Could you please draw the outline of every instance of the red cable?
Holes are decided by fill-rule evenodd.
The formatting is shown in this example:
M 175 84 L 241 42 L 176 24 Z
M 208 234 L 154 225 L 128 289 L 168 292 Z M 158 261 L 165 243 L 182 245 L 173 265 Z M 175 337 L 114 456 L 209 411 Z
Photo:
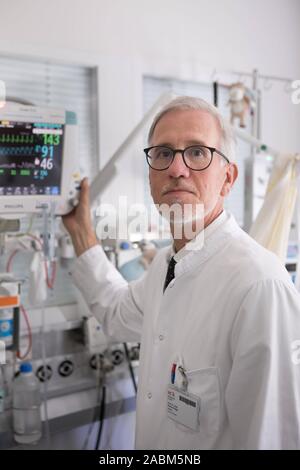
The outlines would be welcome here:
M 27 349 L 24 355 L 21 355 L 19 350 L 17 353 L 17 357 L 22 360 L 23 360 L 27 357 L 30 352 L 32 348 L 32 333 L 28 316 L 26 311 L 22 304 L 21 306 L 20 304 L 20 309 L 24 317 L 27 327 L 28 331 L 28 335 L 29 341 Z
M 16 254 L 16 253 L 20 251 L 19 249 L 15 249 L 11 254 L 9 257 L 9 258 L 6 265 L 6 271 L 9 272 L 11 267 L 11 263 L 13 258 Z
M 51 279 L 49 281 L 49 275 L 48 270 L 47 263 L 48 262 L 44 261 L 44 265 L 46 278 L 46 282 L 47 286 L 49 289 L 53 289 L 55 280 L 56 272 L 56 262 L 50 262 L 53 264 L 52 271 Z M 35 236 L 31 234 L 28 234 L 29 238 L 30 237 L 39 243 L 41 248 L 43 248 L 43 245 L 40 239 Z
M 20 351 L 17 352 L 17 357 L 22 360 L 28 355 L 31 350 L 32 346 L 32 334 L 30 325 L 27 313 L 22 305 L 20 305 L 20 309 L 22 312 L 26 322 L 28 331 L 29 343 L 25 355 L 21 356 Z M 13 259 L 13 258 L 19 250 L 20 249 L 15 249 L 10 256 L 7 262 L 6 269 L 7 272 L 9 272 L 11 267 L 11 263 Z
M 30 352 L 32 348 L 32 333 L 30 324 L 28 316 L 26 311 L 24 307 L 20 304 L 20 309 L 24 317 L 27 326 L 28 334 L 29 341 L 27 349 L 24 355 L 21 355 L 19 350 L 17 353 L 17 357 L 22 360 L 26 358 Z M 51 262 L 52 268 L 51 278 L 49 281 L 49 277 L 46 260 L 44 263 L 46 275 L 46 281 L 48 288 L 53 289 L 56 275 L 56 262 Z M 15 249 L 11 254 L 8 259 L 6 267 L 6 271 L 9 272 L 11 268 L 11 264 L 14 256 L 21 250 Z M 30 237 L 39 243 L 42 249 L 42 243 L 38 238 L 33 235 L 29 234 Z
M 56 262 L 54 261 L 51 262 L 52 266 L 51 279 L 49 279 L 49 275 L 46 261 L 44 261 L 45 272 L 46 278 L 46 282 L 47 286 L 49 289 L 53 289 L 56 276 Z M 13 258 L 19 250 L 20 249 L 17 249 L 12 252 L 7 262 L 6 271 L 9 272 L 11 267 L 11 263 Z M 41 248 L 43 248 L 43 245 L 39 238 L 31 234 L 28 234 L 29 237 L 38 242 Z
M 56 262 L 54 261 L 51 262 L 52 267 L 51 278 L 50 280 L 49 277 L 47 263 L 45 259 L 44 264 L 46 279 L 47 286 L 49 289 L 53 289 L 56 275 Z

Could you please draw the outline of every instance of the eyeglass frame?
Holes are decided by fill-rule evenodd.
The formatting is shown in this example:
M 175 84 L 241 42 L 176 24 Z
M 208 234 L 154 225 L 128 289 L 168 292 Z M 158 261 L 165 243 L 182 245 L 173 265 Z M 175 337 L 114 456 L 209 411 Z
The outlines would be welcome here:
M 163 145 L 159 145 L 153 146 L 143 149 L 143 152 L 144 150 L 146 156 L 146 160 L 150 168 L 156 171 L 164 171 L 168 169 L 172 164 L 174 160 L 176 153 L 178 153 L 179 152 L 182 156 L 183 161 L 187 168 L 191 169 L 193 171 L 202 171 L 208 168 L 211 164 L 213 160 L 214 153 L 216 153 L 223 157 L 227 162 L 228 163 L 230 163 L 230 160 L 221 152 L 217 149 L 216 148 L 200 144 L 199 145 L 195 145 L 189 146 L 184 149 L 173 149 L 170 147 Z M 185 160 L 184 153 L 187 150 L 191 148 L 196 148 L 198 147 L 202 147 L 207 149 L 210 150 L 211 154 L 211 159 L 208 165 L 205 167 L 201 169 L 195 169 L 188 166 Z M 154 148 L 160 148 L 158 147 L 165 148 L 172 151 L 173 155 L 169 165 L 165 168 L 161 169 L 153 168 L 150 164 L 147 158 L 151 158 L 148 154 L 149 151 Z

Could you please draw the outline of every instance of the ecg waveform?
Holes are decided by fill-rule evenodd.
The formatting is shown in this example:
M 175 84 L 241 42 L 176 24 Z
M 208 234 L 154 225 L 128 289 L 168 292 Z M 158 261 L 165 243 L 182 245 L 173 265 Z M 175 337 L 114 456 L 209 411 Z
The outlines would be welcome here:
M 14 156 L 21 155 L 19 156 L 28 155 L 33 155 L 35 151 L 35 147 L 33 146 L 26 146 L 10 147 L 0 146 L 0 156 Z
M 0 143 L 10 143 L 23 144 L 34 143 L 34 135 L 30 134 L 25 134 L 1 133 L 0 136 Z

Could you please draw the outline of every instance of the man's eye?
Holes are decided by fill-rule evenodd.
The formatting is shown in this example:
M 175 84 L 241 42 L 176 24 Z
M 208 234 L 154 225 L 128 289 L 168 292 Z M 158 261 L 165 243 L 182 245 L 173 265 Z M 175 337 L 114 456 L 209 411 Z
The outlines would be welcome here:
M 171 154 L 172 153 L 168 150 L 158 150 L 157 152 L 156 150 L 155 157 L 157 159 L 162 159 L 169 158 Z
M 192 149 L 188 149 L 187 153 L 189 157 L 196 158 L 200 158 L 204 156 L 205 156 L 205 154 L 204 149 L 200 148 L 190 148 Z

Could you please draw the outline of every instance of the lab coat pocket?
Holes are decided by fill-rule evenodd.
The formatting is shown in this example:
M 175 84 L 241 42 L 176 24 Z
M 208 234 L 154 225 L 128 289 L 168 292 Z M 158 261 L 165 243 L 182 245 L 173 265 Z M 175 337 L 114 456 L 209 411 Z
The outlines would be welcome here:
M 185 371 L 188 381 L 188 391 L 200 397 L 201 402 L 200 409 L 200 426 L 199 430 L 201 434 L 207 435 L 211 435 L 219 432 L 221 417 L 221 392 L 219 370 L 217 367 L 205 368 Z

